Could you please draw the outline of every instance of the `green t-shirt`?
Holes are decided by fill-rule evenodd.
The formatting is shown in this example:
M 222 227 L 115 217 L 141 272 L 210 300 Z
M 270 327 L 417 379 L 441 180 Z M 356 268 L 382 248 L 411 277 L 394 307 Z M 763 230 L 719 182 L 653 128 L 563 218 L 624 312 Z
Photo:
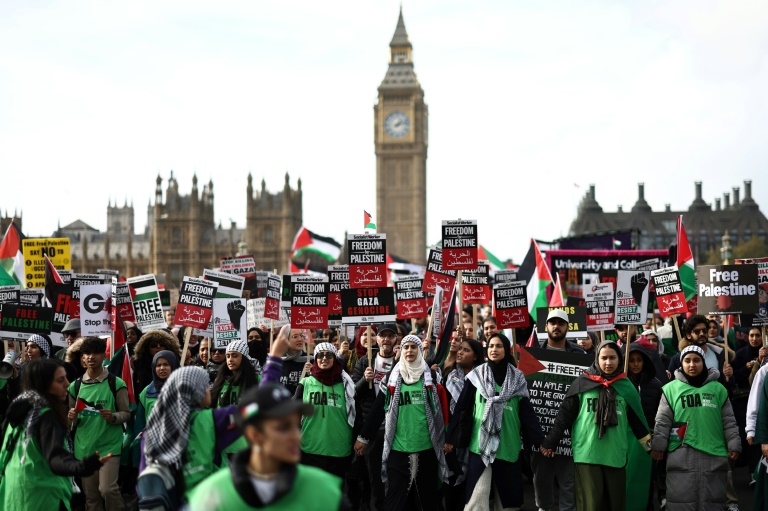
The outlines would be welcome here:
M 423 382 L 421 380 L 409 385 L 402 382 L 398 416 L 397 427 L 393 442 L 392 449 L 401 452 L 414 453 L 433 448 L 429 433 L 425 406 L 431 405 L 424 402 Z
M 616 392 L 616 401 L 618 425 L 606 428 L 603 438 L 598 438 L 598 426 L 595 422 L 595 417 L 600 389 L 595 388 L 579 394 L 580 410 L 572 429 L 571 439 L 573 450 L 574 462 L 601 465 L 618 468 L 625 466 L 627 461 L 628 439 L 627 432 L 629 428 L 627 417 L 627 403 L 620 393 Z
M 681 445 L 686 444 L 696 449 L 714 456 L 727 456 L 727 450 L 722 422 L 722 408 L 727 398 L 727 390 L 718 381 L 710 381 L 698 389 L 679 380 L 674 380 L 663 387 L 664 394 L 673 412 L 673 423 L 681 424 L 673 427 L 673 431 L 670 435 L 668 450 L 673 451 Z M 679 433 L 683 424 L 685 425 L 683 439 Z
M 145 421 L 148 421 L 152 410 L 158 398 L 156 397 L 147 397 L 147 389 L 150 387 L 145 387 L 140 394 L 139 399 L 144 409 L 144 414 Z
M 520 396 L 515 396 L 504 404 L 502 416 L 501 430 L 498 449 L 496 454 L 496 458 L 512 463 L 517 462 L 521 448 L 521 423 L 519 415 L 519 404 Z M 482 426 L 482 419 L 486 400 L 478 390 L 476 393 L 473 415 L 473 429 L 469 449 L 473 453 L 480 455 L 481 453 L 478 447 L 479 442 L 480 430 Z M 496 392 L 498 393 L 502 387 L 495 385 Z
M 123 424 L 111 424 L 102 418 L 100 414 L 86 410 L 79 413 L 77 426 L 74 441 L 76 459 L 81 460 L 98 451 L 102 457 L 110 453 L 117 457 L 121 454 L 123 441 Z M 70 395 L 76 400 L 78 397 L 95 406 L 117 412 L 115 398 L 110 388 L 108 378 L 102 381 L 97 383 L 81 383 L 79 391 L 79 395 L 75 397 L 75 390 L 76 382 L 71 383 L 68 390 Z M 115 386 L 116 392 L 126 387 L 125 381 L 116 376 Z
M 346 407 L 346 400 L 343 381 L 338 382 L 331 387 L 324 385 L 312 375 L 302 379 L 299 384 L 303 386 L 303 402 L 315 405 L 315 414 L 303 418 L 302 425 L 301 450 L 306 453 L 334 457 L 346 457 L 350 455 L 352 450 L 352 429 L 348 422 Z

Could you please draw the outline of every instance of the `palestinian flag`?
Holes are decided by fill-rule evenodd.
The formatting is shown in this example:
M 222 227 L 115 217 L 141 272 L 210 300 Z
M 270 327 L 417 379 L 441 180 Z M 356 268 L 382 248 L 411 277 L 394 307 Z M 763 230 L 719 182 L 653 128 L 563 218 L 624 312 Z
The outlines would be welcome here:
M 159 294 L 155 276 L 151 274 L 143 277 L 137 277 L 129 280 L 128 284 L 132 302 L 136 303 L 136 302 L 150 299 L 159 298 Z
M 687 426 L 687 422 L 677 422 L 673 424 L 670 433 L 670 442 L 674 441 L 684 443 Z
M 506 264 L 488 250 L 482 245 L 480 245 L 478 251 L 478 259 L 483 260 L 489 261 L 491 271 L 496 271 L 506 269 Z
M 341 251 L 341 245 L 333 239 L 329 237 L 320 236 L 301 226 L 295 237 L 291 250 L 291 259 L 307 252 L 313 252 L 325 258 L 330 262 L 334 262 L 339 258 Z
M 75 410 L 77 414 L 89 415 L 93 416 L 100 415 L 99 410 L 94 407 L 94 406 L 78 396 L 76 403 Z
M 529 352 L 526 348 L 518 346 L 518 369 L 526 376 L 539 372 L 547 368 L 544 365 Z M 534 330 L 533 337 L 535 340 L 535 328 Z M 530 345 L 525 347 L 531 347 Z
M 555 277 L 555 287 L 549 302 L 549 307 L 561 307 L 565 306 L 567 299 L 561 285 L 560 276 L 559 272 L 556 272 Z
M 528 340 L 525 345 L 526 348 L 538 348 L 539 346 L 536 329 L 534 325 L 531 334 Z
M 456 290 L 457 286 L 454 285 L 448 307 L 447 311 L 443 311 L 444 315 L 441 324 L 442 331 L 439 334 L 433 358 L 429 365 L 437 364 L 441 367 L 447 357 L 449 350 L 454 329 L 448 325 L 453 325 L 455 315 L 456 303 Z
M 126 383 L 130 406 L 131 410 L 135 409 L 136 403 L 133 381 L 133 373 L 130 362 L 130 357 L 129 353 L 126 348 L 123 352 L 124 352 L 124 357 L 121 377 L 124 381 Z
M 695 267 L 694 259 L 683 223 L 681 214 L 678 219 L 677 226 L 677 256 L 676 263 L 679 271 L 680 279 L 685 296 L 686 301 L 690 301 L 693 297 L 697 296 L 696 284 Z M 695 312 L 695 308 L 694 310 L 690 312 Z
M 364 230 L 367 231 L 376 231 L 376 224 L 373 222 L 372 217 L 368 212 L 364 210 Z
M 22 241 L 26 238 L 12 220 L 0 244 L 0 285 L 19 285 L 22 289 L 25 288 L 24 258 L 22 252 Z
M 527 294 L 529 311 L 533 317 L 537 307 L 548 307 L 547 296 L 547 288 L 552 284 L 553 280 L 548 267 L 535 241 L 531 238 L 531 244 L 528 252 L 518 270 L 518 280 L 523 280 L 527 282 Z

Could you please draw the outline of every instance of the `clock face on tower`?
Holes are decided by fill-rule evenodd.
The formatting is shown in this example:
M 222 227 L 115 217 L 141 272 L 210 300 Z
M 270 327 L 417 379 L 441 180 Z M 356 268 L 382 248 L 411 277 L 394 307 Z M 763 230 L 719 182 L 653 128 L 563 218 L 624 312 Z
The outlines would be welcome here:
M 399 112 L 393 112 L 387 116 L 384 122 L 384 127 L 387 134 L 391 137 L 396 138 L 400 138 L 407 134 L 410 128 L 410 121 L 406 114 Z

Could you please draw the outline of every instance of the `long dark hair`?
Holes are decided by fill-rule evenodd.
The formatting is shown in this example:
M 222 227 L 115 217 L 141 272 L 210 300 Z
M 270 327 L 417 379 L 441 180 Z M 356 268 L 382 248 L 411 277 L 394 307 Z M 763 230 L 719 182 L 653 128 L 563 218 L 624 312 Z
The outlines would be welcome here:
M 49 406 L 55 414 L 65 431 L 67 430 L 67 419 L 68 407 L 66 403 L 60 401 L 48 393 L 50 387 L 54 380 L 55 374 L 59 367 L 64 367 L 64 363 L 55 357 L 53 358 L 43 358 L 32 361 L 25 367 L 23 375 L 22 389 L 35 391 L 45 398 Z
M 473 367 L 476 367 L 484 363 L 485 359 L 484 351 L 482 346 L 480 342 L 474 339 L 465 339 L 461 342 L 465 342 L 468 344 L 475 356 L 475 359 L 473 363 Z
M 240 386 L 239 395 L 242 396 L 245 391 L 258 385 L 258 376 L 253 366 L 250 361 L 245 355 L 241 355 L 242 359 L 239 368 L 233 373 L 227 365 L 225 360 L 221 365 L 219 369 L 211 391 L 212 399 L 212 409 L 221 406 L 219 402 L 224 384 L 228 381 L 233 385 Z M 227 403 L 231 405 L 237 403 Z

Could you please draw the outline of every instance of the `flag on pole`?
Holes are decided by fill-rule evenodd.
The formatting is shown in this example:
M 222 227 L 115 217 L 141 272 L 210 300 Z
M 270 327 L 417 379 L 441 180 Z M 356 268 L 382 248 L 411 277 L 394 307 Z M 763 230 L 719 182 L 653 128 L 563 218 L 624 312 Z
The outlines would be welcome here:
M 549 302 L 549 307 L 562 307 L 566 305 L 567 298 L 561 285 L 560 277 L 558 272 L 556 272 L 555 277 L 555 285 L 554 290 Z
M 527 282 L 527 294 L 529 311 L 533 317 L 537 307 L 548 307 L 547 296 L 547 287 L 552 284 L 553 280 L 550 272 L 535 240 L 531 239 L 531 244 L 529 250 L 518 271 L 518 280 L 523 280 Z
M 622 244 L 622 242 L 614 237 L 612 239 L 612 248 L 617 248 L 621 246 Z
M 372 217 L 368 212 L 364 210 L 364 230 L 369 231 L 369 230 L 374 231 L 376 231 L 376 225 L 373 221 Z
M 325 258 L 330 262 L 336 261 L 340 255 L 341 251 L 341 245 L 332 238 L 318 235 L 302 226 L 296 234 L 291 250 L 291 259 L 307 252 L 315 253 Z
M 126 385 L 130 404 L 132 409 L 136 406 L 136 402 L 135 398 L 133 380 L 133 373 L 130 362 L 130 357 L 129 350 L 125 349 L 124 351 L 124 357 L 121 377 L 124 381 Z
M 535 326 L 534 326 L 530 336 L 528 340 L 525 345 L 526 348 L 530 348 L 539 347 L 539 346 L 536 329 Z
M 45 257 L 45 283 L 44 294 L 50 305 L 53 306 L 55 297 L 58 291 L 56 286 L 63 284 L 63 280 L 55 267 L 46 254 Z
M 0 244 L 0 270 L 0 282 L 4 285 L 18 285 L 25 289 L 25 284 L 24 259 L 22 251 L 22 241 L 26 238 L 12 220 Z M 11 281 L 7 281 L 10 277 Z
M 433 358 L 429 365 L 438 364 L 441 368 L 448 354 L 452 338 L 452 334 L 455 329 L 454 321 L 456 304 L 456 289 L 458 286 L 454 285 L 448 307 L 441 324 L 442 331 L 438 333 L 438 339 Z
M 687 302 L 697 295 L 696 286 L 695 265 L 693 256 L 682 219 L 682 215 L 680 215 L 677 222 L 677 256 L 676 263 L 679 271 L 680 279 L 685 296 Z

